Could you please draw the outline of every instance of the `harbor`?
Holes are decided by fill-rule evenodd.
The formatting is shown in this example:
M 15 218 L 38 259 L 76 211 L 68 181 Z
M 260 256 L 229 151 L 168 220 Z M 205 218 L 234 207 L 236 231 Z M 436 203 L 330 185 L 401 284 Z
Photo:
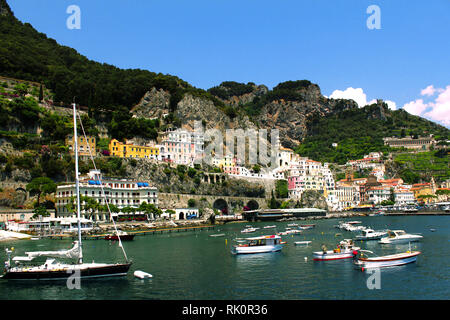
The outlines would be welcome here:
M 81 290 L 69 290 L 64 282 L 41 281 L 34 285 L 11 281 L 0 281 L 0 299 L 32 299 L 36 297 L 32 292 L 40 291 L 40 299 L 162 299 L 166 300 L 181 299 L 219 300 L 224 299 L 262 299 L 275 300 L 320 299 L 326 300 L 341 299 L 383 299 L 387 300 L 418 299 L 447 299 L 449 294 L 448 269 L 442 267 L 450 264 L 450 253 L 448 247 L 450 223 L 446 216 L 393 216 L 385 215 L 376 217 L 362 216 L 301 220 L 298 224 L 314 224 L 315 228 L 304 230 L 300 233 L 281 236 L 286 243 L 281 251 L 251 255 L 232 255 L 231 250 L 236 238 L 246 237 L 241 232 L 247 224 L 259 229 L 248 237 L 273 234 L 284 231 L 292 221 L 229 223 L 207 228 L 188 229 L 184 232 L 166 231 L 148 236 L 138 236 L 132 241 L 122 243 L 133 262 L 129 274 L 125 277 L 102 280 L 81 280 Z M 411 244 L 411 249 L 421 251 L 416 263 L 381 269 L 381 290 L 370 290 L 367 286 L 368 273 L 356 270 L 351 259 L 331 261 L 313 261 L 313 252 L 320 251 L 323 244 L 331 249 L 344 239 L 356 237 L 356 233 L 334 228 L 341 222 L 359 220 L 362 225 L 375 229 L 403 229 L 410 233 L 421 234 L 424 238 Z M 52 250 L 70 247 L 73 239 L 18 240 L 0 242 L 0 258 L 6 260 L 5 249 L 14 246 L 16 252 L 21 253 L 46 247 Z M 87 238 L 84 242 L 84 255 L 107 261 L 113 261 L 122 255 L 118 243 L 113 241 L 94 241 Z M 408 244 L 383 245 L 375 241 L 355 241 L 355 245 L 364 250 L 369 250 L 381 256 L 395 254 L 409 250 Z M 134 278 L 133 273 L 138 270 L 150 273 L 153 277 L 149 279 Z

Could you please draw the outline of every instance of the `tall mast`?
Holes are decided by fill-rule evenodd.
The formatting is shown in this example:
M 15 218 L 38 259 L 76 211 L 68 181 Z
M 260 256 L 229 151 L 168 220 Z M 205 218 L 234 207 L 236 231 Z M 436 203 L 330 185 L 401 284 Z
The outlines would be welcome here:
M 78 242 L 79 252 L 78 263 L 81 264 L 83 256 L 82 255 L 81 229 L 80 212 L 80 205 L 79 182 L 78 159 L 78 145 L 77 130 L 76 109 L 76 105 L 77 104 L 73 103 L 73 109 L 74 131 L 74 138 L 75 160 L 75 177 L 76 185 L 77 207 L 77 213 L 78 235 Z

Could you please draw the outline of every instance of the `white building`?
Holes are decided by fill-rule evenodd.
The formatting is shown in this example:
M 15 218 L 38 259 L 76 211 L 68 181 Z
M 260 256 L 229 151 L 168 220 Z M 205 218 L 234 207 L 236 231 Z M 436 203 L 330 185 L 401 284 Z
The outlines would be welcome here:
M 375 187 L 370 187 L 366 192 L 366 199 L 374 204 L 379 204 L 383 201 L 385 201 L 390 200 L 391 194 L 391 189 L 390 187 L 382 186 L 377 186 Z
M 326 163 L 323 165 L 319 162 L 305 158 L 301 158 L 293 162 L 288 170 L 288 183 L 289 197 L 292 199 L 300 198 L 302 193 L 306 190 L 317 190 L 321 191 L 326 190 L 331 190 L 335 188 L 335 182 L 331 171 Z
M 152 186 L 147 182 L 140 182 L 128 179 L 124 179 L 102 178 L 100 171 L 91 170 L 86 178 L 80 179 L 79 185 L 80 195 L 92 198 L 100 205 L 111 204 L 116 206 L 120 209 L 127 207 L 137 208 L 144 202 L 158 206 L 158 192 L 157 188 Z M 67 205 L 74 202 L 76 195 L 76 185 L 76 183 L 58 186 L 56 192 L 56 207 L 59 217 L 64 216 L 69 217 L 74 215 L 73 212 L 69 212 Z M 99 221 L 105 221 L 109 219 L 107 213 L 97 211 L 92 214 L 83 209 L 80 214 L 84 218 Z
M 160 148 L 160 156 L 161 160 L 179 164 L 190 165 L 197 159 L 201 159 L 204 154 L 204 135 L 202 132 L 190 131 L 183 129 L 177 129 L 175 130 L 169 130 L 164 133 Z
M 360 196 L 359 187 L 353 186 L 340 186 L 333 190 L 328 190 L 327 200 L 327 204 L 331 211 L 341 211 L 353 207 L 358 206 L 360 202 Z
M 416 200 L 414 196 L 414 192 L 407 190 L 395 190 L 394 193 L 395 204 L 400 205 L 404 205 L 412 203 L 415 203 Z
M 167 212 L 170 209 L 163 209 L 163 214 L 162 212 L 161 217 L 166 218 L 170 220 L 180 220 L 191 219 L 195 219 L 199 218 L 199 209 L 197 208 L 178 208 L 174 209 L 171 209 L 176 212 L 171 214 Z

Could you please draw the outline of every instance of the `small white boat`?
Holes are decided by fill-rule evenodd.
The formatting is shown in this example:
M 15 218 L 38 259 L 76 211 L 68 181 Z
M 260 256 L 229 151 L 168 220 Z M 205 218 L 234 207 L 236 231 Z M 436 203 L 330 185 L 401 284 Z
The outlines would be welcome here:
M 312 229 L 315 227 L 315 224 L 304 224 L 306 225 L 301 225 L 300 224 L 299 229 L 303 230 Z
M 297 241 L 293 243 L 296 245 L 308 245 L 312 242 L 310 241 Z
M 142 279 L 148 278 L 152 278 L 153 276 L 151 274 L 141 271 L 135 271 L 134 274 L 135 277 Z
M 286 226 L 290 227 L 294 226 L 294 227 L 299 225 L 296 223 L 291 223 Z
M 350 239 L 345 239 L 339 243 L 336 249 L 332 250 L 327 250 L 326 246 L 322 246 L 322 251 L 313 252 L 313 261 L 324 261 L 344 259 L 352 258 L 358 254 L 359 247 L 353 246 L 353 241 Z
M 416 262 L 418 255 L 422 253 L 419 251 L 407 251 L 407 252 L 389 255 L 384 256 L 366 257 L 362 254 L 354 263 L 357 268 L 361 268 L 362 270 L 367 269 L 373 268 L 388 267 L 404 265 L 410 263 Z M 373 252 L 365 250 L 360 251 L 373 253 Z
M 281 241 L 281 237 L 277 235 L 266 235 L 262 236 L 249 238 L 244 239 L 245 243 L 234 245 L 231 252 L 234 254 L 242 254 L 263 253 L 281 251 L 285 243 Z
M 356 236 L 355 239 L 356 240 L 378 240 L 387 235 L 387 232 L 385 231 L 375 231 L 372 229 L 368 228 L 364 230 L 363 229 L 361 234 Z
M 387 237 L 381 238 L 380 242 L 378 243 L 385 244 L 396 244 L 407 243 L 411 242 L 418 241 L 423 238 L 423 236 L 414 234 L 408 234 L 403 230 L 388 230 L 387 233 Z
M 277 228 L 276 227 L 276 225 L 271 225 L 267 226 L 264 226 L 263 229 Z
M 219 234 L 215 234 L 209 235 L 211 237 L 218 237 L 225 236 L 225 234 L 223 233 Z
M 301 230 L 294 229 L 292 230 L 285 230 L 287 231 L 277 233 L 277 235 L 286 235 L 301 234 Z
M 241 231 L 241 233 L 249 233 L 256 232 L 258 229 L 257 228 L 249 227 Z

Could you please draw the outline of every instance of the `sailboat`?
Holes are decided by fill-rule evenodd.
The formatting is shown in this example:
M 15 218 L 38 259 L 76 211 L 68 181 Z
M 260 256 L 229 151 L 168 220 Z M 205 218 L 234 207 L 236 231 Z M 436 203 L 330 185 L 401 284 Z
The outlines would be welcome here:
M 73 246 L 70 250 L 50 251 L 45 251 L 25 252 L 26 256 L 16 256 L 11 259 L 12 249 L 6 249 L 8 259 L 5 263 L 5 273 L 1 276 L 3 279 L 24 280 L 46 280 L 67 279 L 72 276 L 83 278 L 87 278 L 117 276 L 122 276 L 126 275 L 132 263 L 127 257 L 119 236 L 119 244 L 124 254 L 126 262 L 113 264 L 107 263 L 84 263 L 83 260 L 80 213 L 79 175 L 78 170 L 77 121 L 76 106 L 74 102 L 73 107 L 74 131 L 75 167 L 75 172 L 77 203 L 78 241 L 73 241 Z M 47 257 L 45 263 L 38 265 L 25 265 L 30 262 L 39 257 Z M 76 263 L 65 263 L 56 261 L 54 258 L 76 259 Z M 12 261 L 17 265 L 11 266 Z

